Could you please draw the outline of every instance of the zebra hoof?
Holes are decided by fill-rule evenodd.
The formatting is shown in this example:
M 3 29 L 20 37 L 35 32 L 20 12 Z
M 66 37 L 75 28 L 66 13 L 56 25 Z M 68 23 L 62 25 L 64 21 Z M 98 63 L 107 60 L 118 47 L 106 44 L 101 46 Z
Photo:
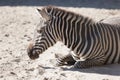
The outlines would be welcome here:
M 65 63 L 61 60 L 63 56 L 60 54 L 55 54 L 56 62 L 56 66 L 63 66 Z
M 56 61 L 56 64 L 54 65 L 59 66 L 63 66 L 65 64 L 58 59 Z
M 77 69 L 82 68 L 82 66 L 80 66 L 80 62 L 74 62 L 76 63 L 72 66 Z
M 67 65 L 74 65 L 75 63 L 75 61 L 67 61 Z
M 63 64 L 56 63 L 55 66 L 63 66 Z

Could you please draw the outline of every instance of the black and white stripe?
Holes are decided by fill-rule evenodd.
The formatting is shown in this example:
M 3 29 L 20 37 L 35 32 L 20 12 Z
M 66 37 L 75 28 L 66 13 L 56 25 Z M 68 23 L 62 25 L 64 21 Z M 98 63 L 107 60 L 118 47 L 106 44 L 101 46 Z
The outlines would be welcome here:
M 61 64 L 65 62 L 76 61 L 74 65 L 74 67 L 80 68 L 84 68 L 88 67 L 97 66 L 105 64 L 117 63 L 120 62 L 120 42 L 119 44 L 120 38 L 120 27 L 117 25 L 113 25 L 97 22 L 97 23 L 95 22 L 91 19 L 87 17 L 67 11 L 64 10 L 56 7 L 48 6 L 44 8 L 41 10 L 46 12 L 50 17 L 50 18 L 46 23 L 46 25 L 42 31 L 40 31 L 41 36 L 42 35 L 40 40 L 36 41 L 33 50 L 38 50 L 39 52 L 39 54 L 46 50 L 47 49 L 58 41 L 62 41 L 63 43 L 75 53 L 69 54 L 61 58 L 58 58 L 58 65 L 59 63 Z M 71 59 L 70 57 L 71 55 L 73 60 L 69 60 Z M 81 59 L 84 59 L 84 61 L 81 61 Z M 37 38 L 39 39 L 39 37 Z

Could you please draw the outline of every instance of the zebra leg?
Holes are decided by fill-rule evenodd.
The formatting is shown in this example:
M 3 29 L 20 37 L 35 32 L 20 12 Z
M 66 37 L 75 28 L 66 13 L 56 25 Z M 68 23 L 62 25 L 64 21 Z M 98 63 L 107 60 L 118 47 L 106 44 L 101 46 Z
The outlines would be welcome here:
M 59 66 L 66 65 L 74 65 L 75 61 L 76 62 L 73 58 L 71 54 L 68 54 L 64 56 L 60 55 L 57 55 L 56 53 L 55 57 L 57 58 L 57 64 L 55 64 Z
M 76 62 L 73 67 L 74 68 L 88 68 L 96 66 L 100 66 L 104 64 L 106 59 L 105 57 L 98 57 L 100 58 L 96 57 L 98 58 L 88 59 L 84 61 L 76 61 Z

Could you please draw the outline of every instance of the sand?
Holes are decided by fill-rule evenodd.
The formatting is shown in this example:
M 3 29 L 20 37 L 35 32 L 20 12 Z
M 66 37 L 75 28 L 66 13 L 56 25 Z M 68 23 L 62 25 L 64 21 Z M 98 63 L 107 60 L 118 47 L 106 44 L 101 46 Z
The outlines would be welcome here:
M 87 69 L 70 69 L 70 66 L 57 67 L 54 65 L 55 61 L 56 60 L 54 55 L 57 53 L 60 53 L 65 54 L 69 53 L 69 49 L 66 48 L 62 43 L 58 42 L 57 44 L 50 48 L 42 54 L 40 55 L 39 59 L 35 60 L 30 60 L 27 54 L 26 50 L 29 43 L 32 39 L 34 34 L 34 30 L 37 25 L 42 18 L 36 10 L 36 8 L 40 8 L 40 6 L 38 7 L 28 6 L 30 7 L 22 6 L 12 6 L 14 7 L 6 6 L 1 6 L 0 9 L 0 80 L 120 80 L 120 64 L 105 65 L 105 66 L 89 68 Z M 90 8 L 86 8 L 80 7 L 82 8 L 72 7 L 64 7 L 64 8 L 84 15 L 92 18 L 96 21 L 98 21 L 102 19 L 107 18 L 111 16 L 120 16 L 120 9 L 104 9 Z

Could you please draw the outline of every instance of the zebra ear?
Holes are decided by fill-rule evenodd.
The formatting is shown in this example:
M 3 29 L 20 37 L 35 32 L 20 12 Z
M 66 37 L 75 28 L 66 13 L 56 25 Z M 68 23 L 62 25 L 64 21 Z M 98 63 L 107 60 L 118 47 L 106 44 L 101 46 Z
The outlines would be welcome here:
M 45 10 L 37 9 L 37 10 L 41 15 L 41 16 L 47 20 L 50 20 L 50 17 L 48 13 L 47 14 Z

